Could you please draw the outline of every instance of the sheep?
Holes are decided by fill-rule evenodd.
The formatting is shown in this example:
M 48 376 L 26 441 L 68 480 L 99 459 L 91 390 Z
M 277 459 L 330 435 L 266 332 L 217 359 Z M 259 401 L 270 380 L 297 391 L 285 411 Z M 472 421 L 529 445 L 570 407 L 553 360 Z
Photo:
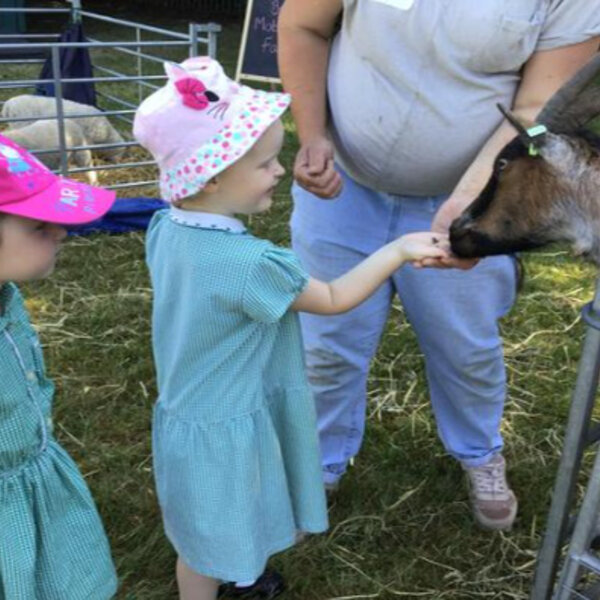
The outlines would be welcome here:
M 72 119 L 79 125 L 90 144 L 115 143 L 123 143 L 123 138 L 112 126 L 107 117 L 103 116 L 102 111 L 92 106 L 68 100 L 62 100 L 64 116 L 76 114 L 87 114 L 95 116 Z M 26 118 L 30 117 L 33 121 L 18 121 L 11 124 L 13 130 L 23 127 L 42 117 L 56 117 L 57 113 L 56 99 L 52 97 L 45 97 L 25 94 L 10 98 L 2 106 L 2 117 L 7 119 Z M 108 148 L 94 151 L 102 158 L 114 162 L 123 154 L 124 148 Z
M 51 150 L 59 148 L 59 130 L 57 121 L 36 121 L 24 127 L 3 131 L 2 135 L 11 139 L 21 146 L 29 150 Z M 68 150 L 70 147 L 88 145 L 82 129 L 74 120 L 65 120 L 65 139 L 68 153 L 68 157 L 72 157 L 76 165 L 82 167 L 93 167 L 91 150 Z M 58 169 L 60 165 L 60 154 L 58 151 L 39 155 L 38 159 L 51 169 Z M 91 185 L 97 185 L 97 174 L 95 170 L 86 171 L 86 177 Z
M 451 224 L 450 237 L 452 251 L 458 256 L 468 258 L 507 253 L 536 248 L 552 242 L 563 241 L 570 243 L 575 252 L 600 265 L 600 137 L 583 127 L 600 114 L 600 82 L 596 81 L 600 73 L 600 55 L 597 55 L 551 98 L 536 120 L 544 127 L 527 128 L 508 110 L 499 107 L 518 133 L 518 137 L 508 143 L 496 158 L 490 179 L 478 198 Z

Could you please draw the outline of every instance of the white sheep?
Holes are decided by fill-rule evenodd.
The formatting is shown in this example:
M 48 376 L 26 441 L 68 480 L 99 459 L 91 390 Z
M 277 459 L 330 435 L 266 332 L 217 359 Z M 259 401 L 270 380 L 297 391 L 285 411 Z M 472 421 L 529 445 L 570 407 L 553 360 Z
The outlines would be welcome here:
M 57 121 L 36 121 L 23 127 L 3 131 L 2 135 L 12 140 L 27 150 L 50 150 L 59 148 L 59 131 Z M 68 150 L 72 147 L 89 145 L 82 129 L 74 120 L 65 120 L 65 137 L 68 158 L 72 158 L 74 163 L 80 167 L 93 167 L 91 150 Z M 37 156 L 38 159 L 51 169 L 58 169 L 60 165 L 60 151 L 45 153 Z M 95 170 L 85 172 L 88 182 L 93 185 L 97 185 L 97 174 Z
M 74 119 L 83 131 L 85 137 L 90 144 L 115 143 L 122 143 L 123 139 L 110 123 L 107 117 L 103 116 L 102 111 L 92 106 L 68 100 L 63 100 L 63 111 L 66 116 L 74 114 L 87 114 L 95 116 Z M 31 121 L 20 121 L 9 124 L 13 130 L 21 128 L 42 117 L 56 117 L 57 113 L 56 98 L 32 95 L 20 95 L 8 99 L 2 106 L 2 117 L 7 119 L 26 118 L 31 118 Z M 100 157 L 114 162 L 123 154 L 124 148 L 96 149 L 95 151 Z

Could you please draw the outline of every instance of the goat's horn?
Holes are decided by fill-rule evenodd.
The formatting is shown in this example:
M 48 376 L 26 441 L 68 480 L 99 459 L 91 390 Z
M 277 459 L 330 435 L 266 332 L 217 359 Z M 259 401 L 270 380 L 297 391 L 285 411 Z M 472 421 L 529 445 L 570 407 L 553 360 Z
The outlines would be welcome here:
M 511 111 L 506 108 L 501 104 L 497 104 L 497 106 L 500 111 L 504 116 L 518 132 L 523 142 L 527 144 L 531 143 L 532 139 L 528 132 L 526 128 L 516 117 Z
M 537 121 L 544 124 L 555 133 L 570 133 L 585 125 L 600 114 L 600 83 L 598 79 L 600 72 L 600 54 L 597 54 L 554 94 L 537 117 Z

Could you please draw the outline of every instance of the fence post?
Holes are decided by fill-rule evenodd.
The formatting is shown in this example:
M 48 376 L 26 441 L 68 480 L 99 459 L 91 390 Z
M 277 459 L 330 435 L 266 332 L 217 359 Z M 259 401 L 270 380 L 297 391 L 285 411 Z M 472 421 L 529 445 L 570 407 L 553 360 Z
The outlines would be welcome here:
M 217 51 L 218 33 L 221 32 L 221 26 L 217 24 L 213 23 L 208 23 L 208 48 L 209 56 L 215 59 L 217 58 Z
M 68 0 L 71 4 L 71 23 L 81 23 L 81 13 L 80 15 L 81 7 L 81 0 Z
M 198 42 L 198 34 L 203 33 L 207 34 L 207 42 L 208 48 L 207 55 L 216 60 L 217 56 L 217 49 L 218 35 L 222 30 L 221 25 L 214 23 L 203 24 L 191 23 L 190 25 L 191 51 L 194 50 L 197 54 Z
M 54 92 L 56 101 L 58 134 L 59 139 L 60 159 L 60 168 L 62 175 L 67 176 L 68 174 L 66 137 L 65 133 L 64 122 L 63 94 L 60 67 L 60 56 L 59 52 L 60 48 L 54 45 L 51 48 Z
M 194 57 L 198 55 L 198 25 L 195 23 L 190 23 L 189 25 L 190 51 L 189 58 Z
M 586 317 L 585 309 L 582 316 L 588 323 L 578 366 L 576 383 L 572 394 L 565 434 L 544 535 L 537 555 L 533 586 L 530 597 L 531 600 L 549 600 L 555 597 L 560 597 L 559 589 L 554 597 L 555 578 L 568 528 L 569 514 L 572 507 L 587 435 L 589 435 L 592 413 L 596 400 L 600 370 L 600 328 L 591 323 Z M 589 305 L 592 318 L 600 313 L 600 278 L 597 278 L 593 303 Z M 599 484 L 589 479 L 588 486 Z M 580 539 L 573 537 L 573 541 L 580 543 Z
M 142 47 L 138 45 L 136 49 L 138 53 L 137 60 L 137 74 L 140 78 L 137 83 L 138 91 L 138 102 L 141 103 L 143 95 L 143 89 L 142 82 L 143 60 L 141 55 L 142 51 Z M 140 42 L 142 38 L 141 34 L 141 30 L 139 26 L 136 29 L 136 41 Z

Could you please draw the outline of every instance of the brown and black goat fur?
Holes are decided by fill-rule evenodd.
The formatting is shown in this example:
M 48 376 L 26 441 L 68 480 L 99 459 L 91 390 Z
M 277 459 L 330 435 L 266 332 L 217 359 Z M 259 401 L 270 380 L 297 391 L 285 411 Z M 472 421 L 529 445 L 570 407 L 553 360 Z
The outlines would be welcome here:
M 575 251 L 600 265 L 600 138 L 584 127 L 600 113 L 600 57 L 595 57 L 550 100 L 538 118 L 538 122 L 546 125 L 548 132 L 534 139 L 529 137 L 527 130 L 515 120 L 510 113 L 504 112 L 521 134 L 504 147 L 496 159 L 490 179 L 478 197 L 451 226 L 450 235 L 453 252 L 462 257 L 478 257 L 526 250 L 557 241 L 565 241 L 571 244 Z

